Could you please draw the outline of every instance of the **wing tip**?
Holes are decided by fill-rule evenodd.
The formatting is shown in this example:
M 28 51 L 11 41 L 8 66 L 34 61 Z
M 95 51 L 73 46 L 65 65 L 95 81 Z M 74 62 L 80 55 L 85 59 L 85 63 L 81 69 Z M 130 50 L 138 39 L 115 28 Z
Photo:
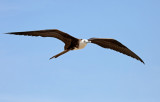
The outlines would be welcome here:
M 145 66 L 145 63 L 142 59 L 138 59 L 144 64 Z
M 17 34 L 17 32 L 6 32 L 8 33 L 3 33 L 6 34 Z
M 12 34 L 12 32 L 7 32 L 9 33 L 3 33 L 6 34 Z
M 145 62 L 138 55 L 137 57 L 133 57 L 133 58 L 137 59 L 139 61 L 145 65 Z M 131 56 L 132 57 L 132 56 Z

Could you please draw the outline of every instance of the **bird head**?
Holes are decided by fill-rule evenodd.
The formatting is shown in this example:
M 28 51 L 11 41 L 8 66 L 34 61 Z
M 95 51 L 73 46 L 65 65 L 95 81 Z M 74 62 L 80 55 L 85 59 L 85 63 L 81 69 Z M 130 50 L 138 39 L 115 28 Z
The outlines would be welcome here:
M 91 41 L 89 41 L 86 39 L 82 39 L 82 42 L 87 43 L 91 43 Z

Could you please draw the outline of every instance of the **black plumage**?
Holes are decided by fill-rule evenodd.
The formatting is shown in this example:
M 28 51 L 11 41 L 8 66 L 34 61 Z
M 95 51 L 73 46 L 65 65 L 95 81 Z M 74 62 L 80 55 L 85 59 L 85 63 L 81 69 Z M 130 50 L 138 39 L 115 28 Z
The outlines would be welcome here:
M 48 30 L 43 30 L 33 31 L 19 32 L 15 32 L 5 33 L 8 34 L 20 35 L 29 36 L 34 36 L 49 37 L 53 37 L 58 39 L 64 42 L 65 44 L 64 49 L 65 50 L 60 53 L 50 58 L 50 59 L 59 57 L 61 55 L 66 53 L 71 50 L 80 49 L 81 49 L 85 47 L 88 42 L 93 43 L 98 45 L 104 48 L 108 48 L 119 52 L 129 56 L 138 60 L 142 62 L 143 63 L 145 62 L 137 55 L 125 46 L 118 41 L 114 39 L 104 38 L 91 38 L 87 40 L 79 39 L 72 36 L 66 33 L 56 29 L 50 29 Z

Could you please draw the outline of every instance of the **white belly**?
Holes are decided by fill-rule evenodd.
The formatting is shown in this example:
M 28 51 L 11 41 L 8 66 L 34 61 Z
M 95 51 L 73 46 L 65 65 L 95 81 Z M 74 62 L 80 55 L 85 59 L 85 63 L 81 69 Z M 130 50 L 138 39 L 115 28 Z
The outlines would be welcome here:
M 79 47 L 74 49 L 75 50 L 83 49 L 87 44 L 88 43 L 80 42 Z

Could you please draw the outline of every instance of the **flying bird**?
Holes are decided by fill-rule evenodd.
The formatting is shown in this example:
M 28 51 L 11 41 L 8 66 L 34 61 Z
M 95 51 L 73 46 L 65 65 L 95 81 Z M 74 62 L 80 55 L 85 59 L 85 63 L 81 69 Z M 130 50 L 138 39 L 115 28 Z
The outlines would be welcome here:
M 83 39 L 79 39 L 72 36 L 66 33 L 56 29 L 49 29 L 47 30 L 41 30 L 33 31 L 19 32 L 15 32 L 5 33 L 8 34 L 20 35 L 29 36 L 34 36 L 49 37 L 53 37 L 58 39 L 64 42 L 65 44 L 64 49 L 65 50 L 60 53 L 50 58 L 50 59 L 59 57 L 60 56 L 72 50 L 77 50 L 82 49 L 88 44 L 86 43 L 91 43 L 96 44 L 104 48 L 106 48 L 114 50 L 129 56 L 138 60 L 142 62 L 143 63 L 145 62 L 137 55 L 128 48 L 122 44 L 118 41 L 114 39 L 106 38 L 97 38 Z

